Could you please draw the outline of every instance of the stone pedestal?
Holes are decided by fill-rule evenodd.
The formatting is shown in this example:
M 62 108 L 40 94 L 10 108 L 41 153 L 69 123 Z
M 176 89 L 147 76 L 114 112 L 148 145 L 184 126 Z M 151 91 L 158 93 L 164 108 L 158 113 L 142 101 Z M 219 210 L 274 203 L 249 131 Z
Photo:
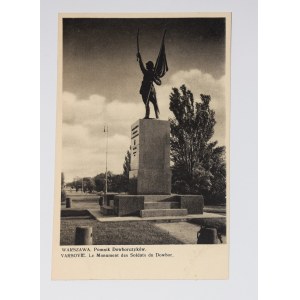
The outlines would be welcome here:
M 118 216 L 140 215 L 140 211 L 144 209 L 144 198 L 143 196 L 135 195 L 116 195 L 114 201 L 114 213 Z
M 202 195 L 181 195 L 180 198 L 180 207 L 183 208 L 187 209 L 188 214 L 203 214 L 204 203 L 204 199 Z
M 169 195 L 171 192 L 171 181 L 170 158 L 170 126 L 169 121 L 158 120 L 154 119 L 140 119 L 131 126 L 131 170 L 129 174 L 129 193 L 136 195 Z
M 113 195 L 113 200 L 107 201 L 102 201 L 101 213 L 105 215 L 128 216 L 137 216 L 150 219 L 170 217 L 171 219 L 182 218 L 190 214 L 203 214 L 203 207 L 204 203 L 202 195 L 171 195 L 171 180 L 170 157 L 170 126 L 169 121 L 165 121 L 152 119 L 142 119 L 135 122 L 131 127 L 131 162 L 129 176 L 129 191 L 128 195 Z

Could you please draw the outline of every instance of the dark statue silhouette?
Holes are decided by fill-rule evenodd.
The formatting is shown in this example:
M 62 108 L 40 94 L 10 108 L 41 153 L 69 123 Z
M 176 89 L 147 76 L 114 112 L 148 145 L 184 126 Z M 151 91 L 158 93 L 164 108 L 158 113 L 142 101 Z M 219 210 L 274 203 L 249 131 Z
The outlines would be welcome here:
M 165 51 L 164 40 L 166 32 L 165 30 L 163 37 L 160 51 L 155 65 L 151 60 L 147 62 L 145 68 L 139 49 L 139 32 L 138 30 L 137 39 L 137 51 L 138 49 L 137 57 L 141 70 L 143 74 L 143 79 L 139 93 L 142 95 L 142 99 L 145 105 L 146 112 L 145 115 L 145 119 L 148 119 L 150 115 L 150 110 L 149 101 L 153 104 L 154 109 L 156 118 L 159 119 L 159 111 L 154 83 L 157 85 L 161 85 L 161 81 L 160 78 L 162 78 L 168 70 L 168 68 Z

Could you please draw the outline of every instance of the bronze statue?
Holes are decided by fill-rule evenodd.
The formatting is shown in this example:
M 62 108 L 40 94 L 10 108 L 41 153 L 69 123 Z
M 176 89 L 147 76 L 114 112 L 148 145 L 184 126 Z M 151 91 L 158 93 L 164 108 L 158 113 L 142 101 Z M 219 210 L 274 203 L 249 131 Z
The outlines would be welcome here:
M 140 90 L 142 97 L 146 110 L 145 119 L 149 119 L 150 109 L 149 102 L 153 103 L 156 118 L 159 119 L 159 110 L 157 102 L 156 93 L 153 82 L 154 83 L 161 86 L 161 82 L 160 78 L 162 78 L 168 70 L 168 68 L 165 51 L 164 39 L 166 32 L 165 30 L 163 37 L 160 51 L 155 65 L 151 60 L 146 63 L 146 69 L 143 63 L 141 55 L 139 51 L 139 31 L 138 29 L 137 40 L 137 59 L 139 63 L 141 70 L 143 74 L 143 79 Z

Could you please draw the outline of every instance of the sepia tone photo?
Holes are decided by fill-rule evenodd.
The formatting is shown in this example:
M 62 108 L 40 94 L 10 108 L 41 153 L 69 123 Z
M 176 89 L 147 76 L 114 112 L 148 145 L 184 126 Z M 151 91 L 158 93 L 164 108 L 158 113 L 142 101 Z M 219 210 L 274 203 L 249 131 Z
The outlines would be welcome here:
M 53 279 L 226 279 L 228 275 L 229 211 L 229 179 L 230 39 L 230 13 L 200 14 L 176 14 L 82 15 L 61 14 L 59 20 L 58 79 L 56 189 L 53 249 Z

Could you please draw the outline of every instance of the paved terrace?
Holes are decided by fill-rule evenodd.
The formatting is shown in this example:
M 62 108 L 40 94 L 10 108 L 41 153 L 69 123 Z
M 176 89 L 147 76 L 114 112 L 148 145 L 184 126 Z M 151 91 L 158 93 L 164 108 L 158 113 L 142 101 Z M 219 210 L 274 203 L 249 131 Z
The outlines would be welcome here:
M 138 216 L 124 216 L 120 217 L 116 216 L 105 216 L 101 214 L 99 209 L 88 209 L 89 212 L 97 221 L 102 222 L 113 222 L 144 221 L 155 221 L 159 222 L 164 221 L 172 222 L 187 221 L 193 219 L 198 219 L 219 218 L 225 218 L 224 214 L 210 213 L 196 214 L 184 216 L 175 216 L 169 217 L 171 216 L 155 217 L 148 217 L 142 218 Z

